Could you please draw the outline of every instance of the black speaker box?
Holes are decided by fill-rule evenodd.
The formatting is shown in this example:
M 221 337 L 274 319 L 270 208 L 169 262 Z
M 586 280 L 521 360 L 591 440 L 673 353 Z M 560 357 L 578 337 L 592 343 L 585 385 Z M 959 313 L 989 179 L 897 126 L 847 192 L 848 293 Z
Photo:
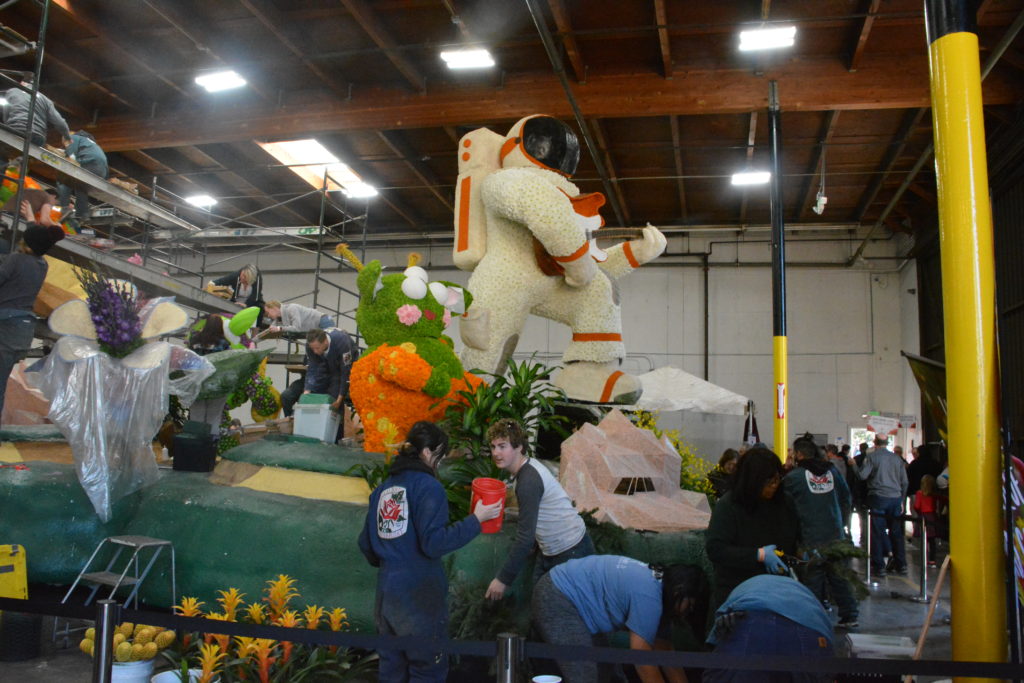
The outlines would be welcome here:
M 175 435 L 173 442 L 173 469 L 181 471 L 208 472 L 214 468 L 216 459 L 217 441 L 211 434 L 199 434 L 183 432 Z

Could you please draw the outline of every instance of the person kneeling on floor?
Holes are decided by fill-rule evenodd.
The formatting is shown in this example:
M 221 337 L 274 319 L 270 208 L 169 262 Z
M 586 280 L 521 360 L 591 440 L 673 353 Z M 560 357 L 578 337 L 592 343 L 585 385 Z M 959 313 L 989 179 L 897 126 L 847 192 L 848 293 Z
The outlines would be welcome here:
M 628 557 L 609 555 L 592 555 L 584 558 L 570 560 L 553 568 L 539 580 L 534 589 L 532 601 L 532 618 L 544 641 L 551 644 L 588 646 L 603 645 L 602 635 L 620 630 L 629 630 L 630 648 L 640 650 L 670 650 L 670 622 L 687 619 L 698 638 L 702 636 L 709 592 L 704 574 L 699 567 L 679 564 L 662 569 Z M 558 665 L 565 683 L 592 683 L 598 680 L 598 662 L 559 660 Z M 649 665 L 636 665 L 637 674 L 643 683 L 684 682 L 688 679 L 681 669 L 665 669 Z

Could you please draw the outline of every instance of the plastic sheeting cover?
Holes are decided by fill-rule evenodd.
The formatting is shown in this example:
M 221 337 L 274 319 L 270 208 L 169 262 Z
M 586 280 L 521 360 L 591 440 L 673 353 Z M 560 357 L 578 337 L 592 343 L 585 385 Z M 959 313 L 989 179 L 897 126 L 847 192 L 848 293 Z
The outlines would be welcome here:
M 122 359 L 113 358 L 101 351 L 95 341 L 67 336 L 60 338 L 43 364 L 39 386 L 50 401 L 49 418 L 58 425 L 70 444 L 79 480 L 102 522 L 110 521 L 113 502 L 157 480 L 158 472 L 150 445 L 166 414 L 168 395 L 175 392 L 186 407 L 194 400 L 203 381 L 214 372 L 213 365 L 187 349 L 164 342 L 149 342 Z M 182 371 L 174 381 L 168 377 L 173 369 Z
M 675 367 L 665 366 L 639 376 L 643 387 L 643 393 L 635 408 L 651 411 L 662 411 L 685 410 L 707 413 L 744 416 L 748 401 L 747 398 L 711 383 Z

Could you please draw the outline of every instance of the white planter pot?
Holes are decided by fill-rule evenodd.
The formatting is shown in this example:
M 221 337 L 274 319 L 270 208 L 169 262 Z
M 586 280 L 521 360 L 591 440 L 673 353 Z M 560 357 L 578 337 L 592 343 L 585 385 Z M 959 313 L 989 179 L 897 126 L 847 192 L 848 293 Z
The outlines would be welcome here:
M 150 683 L 182 683 L 180 671 L 165 671 L 152 676 Z M 202 669 L 189 669 L 189 676 L 188 683 L 197 683 L 202 675 Z
M 112 667 L 112 674 L 111 681 L 119 683 L 149 683 L 154 667 L 154 659 L 129 662 L 115 662 Z

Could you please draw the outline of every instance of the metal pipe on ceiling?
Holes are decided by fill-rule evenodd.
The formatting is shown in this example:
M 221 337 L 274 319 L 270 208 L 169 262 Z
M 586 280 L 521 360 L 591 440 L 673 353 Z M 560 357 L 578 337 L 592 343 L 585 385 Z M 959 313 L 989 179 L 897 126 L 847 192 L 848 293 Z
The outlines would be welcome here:
M 601 159 L 598 148 L 591 135 L 588 127 L 574 95 L 564 69 L 560 55 L 555 47 L 554 40 L 542 14 L 536 0 L 524 0 L 530 14 L 534 22 L 543 45 L 557 77 L 565 93 L 567 100 L 573 111 L 575 119 L 590 153 L 603 186 L 605 195 L 615 214 L 619 225 L 625 225 L 624 214 L 609 180 L 607 171 Z

